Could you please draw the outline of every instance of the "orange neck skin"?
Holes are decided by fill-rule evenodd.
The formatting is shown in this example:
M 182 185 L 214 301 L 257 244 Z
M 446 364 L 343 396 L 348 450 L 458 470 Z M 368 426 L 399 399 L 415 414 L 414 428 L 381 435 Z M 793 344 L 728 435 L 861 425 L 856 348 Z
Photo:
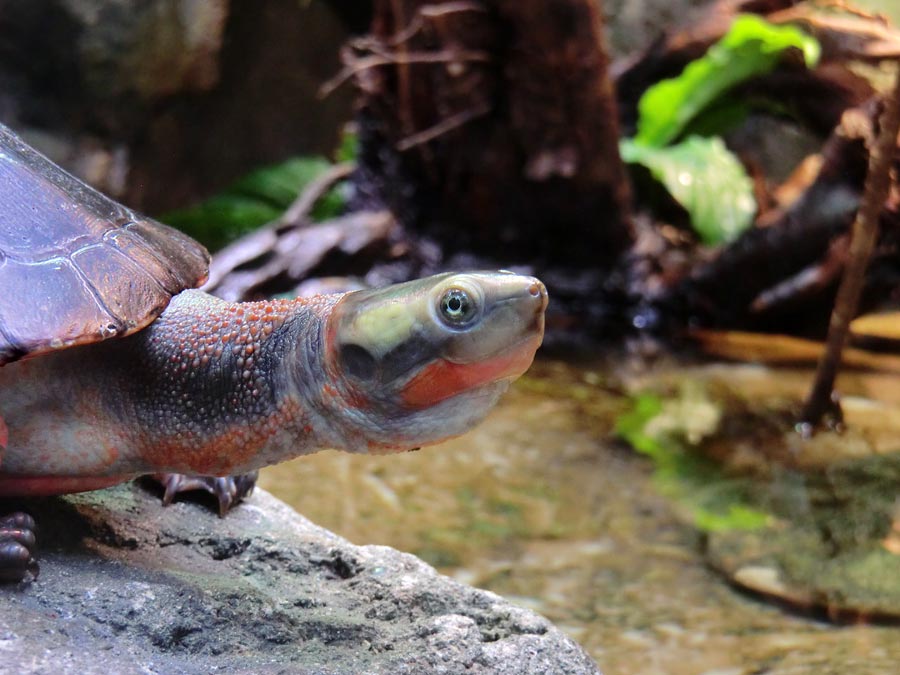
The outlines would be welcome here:
M 321 348 L 316 349 L 327 317 L 340 296 L 323 296 L 307 299 L 279 300 L 245 303 L 226 303 L 194 291 L 193 296 L 168 312 L 149 328 L 140 353 L 151 358 L 152 389 L 143 386 L 140 406 L 135 410 L 141 429 L 153 429 L 152 442 L 142 444 L 141 458 L 149 469 L 207 475 L 222 475 L 243 472 L 321 449 L 319 430 L 322 424 L 313 405 L 322 387 Z

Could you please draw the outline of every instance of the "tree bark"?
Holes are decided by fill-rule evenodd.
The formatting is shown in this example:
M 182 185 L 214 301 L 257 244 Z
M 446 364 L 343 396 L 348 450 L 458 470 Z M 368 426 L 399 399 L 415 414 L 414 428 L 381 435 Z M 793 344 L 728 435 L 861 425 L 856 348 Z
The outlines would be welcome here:
M 602 34 L 602 10 L 597 0 L 557 0 L 548 3 L 487 0 L 430 3 L 419 0 L 376 0 L 371 34 L 348 49 L 345 62 L 360 88 L 362 190 L 388 204 L 405 224 L 437 240 L 444 252 L 472 251 L 510 263 L 541 260 L 571 267 L 596 269 L 613 263 L 633 240 L 627 214 L 628 190 L 618 152 L 618 123 Z

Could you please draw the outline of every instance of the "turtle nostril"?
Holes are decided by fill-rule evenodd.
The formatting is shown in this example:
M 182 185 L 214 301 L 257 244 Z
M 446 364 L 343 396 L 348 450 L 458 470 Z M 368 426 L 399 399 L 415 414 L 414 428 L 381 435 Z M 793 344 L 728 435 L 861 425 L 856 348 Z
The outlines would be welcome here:
M 532 284 L 528 288 L 529 294 L 536 299 L 540 299 L 540 307 L 538 311 L 542 311 L 547 308 L 548 300 L 548 294 L 545 286 L 539 279 L 534 279 Z

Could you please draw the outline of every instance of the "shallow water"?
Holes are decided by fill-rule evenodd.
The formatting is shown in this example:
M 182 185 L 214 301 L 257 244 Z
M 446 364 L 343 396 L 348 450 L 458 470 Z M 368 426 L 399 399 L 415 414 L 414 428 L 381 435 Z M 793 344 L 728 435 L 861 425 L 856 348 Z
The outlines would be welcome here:
M 756 673 L 896 673 L 900 659 L 900 628 L 862 625 L 837 626 L 789 612 L 734 589 L 705 563 L 696 530 L 679 518 L 677 507 L 657 492 L 650 463 L 613 437 L 611 425 L 627 404 L 623 389 L 667 377 L 723 377 L 752 392 L 791 398 L 802 395 L 809 377 L 807 370 L 773 372 L 740 366 L 610 377 L 602 370 L 542 361 L 518 383 L 484 424 L 460 439 L 405 455 L 372 457 L 326 452 L 265 470 L 260 483 L 308 517 L 359 544 L 385 544 L 417 554 L 461 581 L 495 591 L 545 615 L 585 646 L 607 675 L 734 675 Z M 890 407 L 879 416 L 900 419 L 900 391 L 893 378 L 851 375 L 841 383 L 845 391 L 862 397 L 876 393 Z

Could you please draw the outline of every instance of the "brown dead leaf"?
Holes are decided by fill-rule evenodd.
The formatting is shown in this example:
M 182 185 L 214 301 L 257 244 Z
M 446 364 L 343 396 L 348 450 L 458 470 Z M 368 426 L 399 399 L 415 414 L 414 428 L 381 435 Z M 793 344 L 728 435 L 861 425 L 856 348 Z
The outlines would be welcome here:
M 851 322 L 850 327 L 851 333 L 856 336 L 893 341 L 900 341 L 900 312 L 888 312 L 861 316 Z
M 818 360 L 824 349 L 823 343 L 791 336 L 731 331 L 694 330 L 691 334 L 698 342 L 705 353 L 724 358 L 741 361 L 753 361 L 771 364 L 797 364 L 812 363 Z M 875 353 L 856 348 L 846 348 L 842 355 L 842 362 L 845 368 L 851 368 L 896 373 L 900 373 L 900 355 Z

